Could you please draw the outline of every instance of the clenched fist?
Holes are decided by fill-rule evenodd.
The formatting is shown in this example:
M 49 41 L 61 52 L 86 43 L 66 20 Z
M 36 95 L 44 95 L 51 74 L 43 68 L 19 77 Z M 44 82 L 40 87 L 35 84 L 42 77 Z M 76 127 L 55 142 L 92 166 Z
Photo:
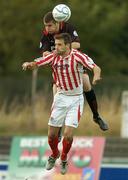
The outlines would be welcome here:
M 36 62 L 25 62 L 22 64 L 22 68 L 23 70 L 30 69 L 35 69 L 33 68 L 37 67 Z

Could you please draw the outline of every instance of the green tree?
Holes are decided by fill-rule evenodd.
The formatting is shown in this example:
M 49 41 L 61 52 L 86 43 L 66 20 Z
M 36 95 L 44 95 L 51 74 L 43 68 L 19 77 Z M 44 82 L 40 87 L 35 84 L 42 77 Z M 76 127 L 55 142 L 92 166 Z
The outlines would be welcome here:
M 103 72 L 107 74 L 128 74 L 127 66 L 128 44 L 128 23 L 127 19 L 128 15 L 127 8 L 128 10 L 128 1 L 114 0 L 113 1 L 107 0 L 69 0 L 64 2 L 71 8 L 72 14 L 70 21 L 76 25 L 81 41 L 81 46 L 82 50 L 93 58 L 95 62 L 103 68 Z M 0 74 L 16 73 L 20 73 L 19 70 L 22 62 L 27 59 L 30 60 L 39 55 L 39 43 L 41 34 L 42 24 L 42 17 L 47 11 L 51 11 L 56 4 L 62 3 L 62 1 L 52 0 L 30 0 L 32 1 L 24 0 L 10 0 L 6 1 L 2 0 L 0 2 L 0 10 L 1 14 L 0 23 L 0 40 L 1 44 L 0 53 Z M 44 71 L 45 73 L 49 71 Z

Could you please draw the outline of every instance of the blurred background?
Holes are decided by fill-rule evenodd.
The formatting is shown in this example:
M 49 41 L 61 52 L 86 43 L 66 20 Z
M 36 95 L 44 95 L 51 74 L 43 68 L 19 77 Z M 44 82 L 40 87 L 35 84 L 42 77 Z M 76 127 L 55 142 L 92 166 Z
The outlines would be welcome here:
M 128 133 L 127 128 L 128 124 L 124 125 L 126 137 L 122 138 L 121 132 L 123 117 L 123 106 L 122 94 L 128 90 L 128 5 L 128 1 L 124 0 L 85 0 L 67 0 L 63 1 L 55 0 L 30 0 L 0 0 L 0 68 L 0 159 L 5 166 L 5 170 L 7 170 L 12 139 L 15 135 L 42 135 L 47 136 L 47 124 L 50 113 L 50 109 L 53 97 L 52 96 L 52 80 L 51 71 L 49 67 L 40 68 L 34 72 L 31 71 L 23 72 L 21 66 L 24 61 L 31 61 L 36 57 L 41 56 L 39 48 L 41 34 L 44 27 L 42 21 L 44 14 L 53 9 L 55 5 L 62 3 L 66 4 L 70 7 L 72 14 L 69 21 L 74 24 L 79 35 L 81 43 L 81 50 L 90 56 L 102 69 L 102 79 L 100 83 L 93 87 L 96 93 L 98 101 L 100 115 L 109 123 L 109 131 L 105 132 L 101 131 L 98 126 L 93 122 L 92 115 L 87 103 L 85 102 L 84 112 L 79 127 L 74 134 L 77 136 L 100 136 L 105 137 L 106 141 L 102 164 L 102 173 L 104 164 L 110 163 L 125 167 L 128 165 Z M 126 93 L 124 99 L 127 105 L 124 105 L 126 114 L 125 115 L 125 120 L 128 121 L 128 94 Z M 118 180 L 123 180 L 128 178 L 123 177 Z M 89 71 L 91 81 L 93 77 Z M 6 175 L 2 175 L 3 179 L 4 179 Z M 119 179 L 117 177 L 112 179 Z
M 0 7 L 1 16 L 0 21 L 0 73 L 0 135 L 47 135 L 47 123 L 50 111 L 50 107 L 52 102 L 52 80 L 50 68 L 39 68 L 36 84 L 36 89 L 32 90 L 33 82 L 32 72 L 23 72 L 21 66 L 24 61 L 31 61 L 34 57 L 40 57 L 39 44 L 43 27 L 42 17 L 45 13 L 52 10 L 54 6 L 60 3 L 66 3 L 71 9 L 72 15 L 69 21 L 75 25 L 80 37 L 82 51 L 89 55 L 102 69 L 102 81 L 97 85 L 93 87 L 96 92 L 101 116 L 109 123 L 110 128 L 108 132 L 102 132 L 92 119 L 92 114 L 87 104 L 85 103 L 84 113 L 81 120 L 80 127 L 76 130 L 76 135 L 89 135 L 96 136 L 100 135 L 105 137 L 112 136 L 120 136 L 121 122 L 121 104 L 122 92 L 128 89 L 128 64 L 127 60 L 128 52 L 128 10 L 128 1 L 112 0 L 114 1 L 102 0 L 88 0 L 84 1 L 80 0 L 66 0 L 63 2 L 58 0 L 51 1 L 53 0 L 30 0 L 8 0 L 10 1 L 0 0 Z M 90 79 L 92 78 L 90 73 Z

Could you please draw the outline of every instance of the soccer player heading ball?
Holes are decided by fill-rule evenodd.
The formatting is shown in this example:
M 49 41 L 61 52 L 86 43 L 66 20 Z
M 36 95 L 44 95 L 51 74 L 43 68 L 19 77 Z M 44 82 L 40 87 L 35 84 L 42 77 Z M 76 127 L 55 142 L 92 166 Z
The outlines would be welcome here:
M 48 55 L 51 52 L 55 49 L 55 42 L 54 37 L 56 34 L 63 33 L 69 33 L 71 37 L 71 44 L 72 48 L 76 49 L 80 49 L 80 40 L 77 32 L 73 25 L 67 22 L 59 22 L 54 19 L 52 12 L 49 12 L 45 14 L 43 19 L 43 23 L 45 27 L 46 28 L 42 31 L 42 35 L 40 43 L 41 54 L 44 56 Z M 83 91 L 87 101 L 90 107 L 93 114 L 93 118 L 94 122 L 96 122 L 103 131 L 108 130 L 108 126 L 104 120 L 99 116 L 98 110 L 98 106 L 96 96 L 94 90 L 92 89 L 88 74 L 87 73 L 85 70 L 83 73 Z M 54 82 L 53 87 L 53 93 L 55 96 L 57 87 L 56 86 Z

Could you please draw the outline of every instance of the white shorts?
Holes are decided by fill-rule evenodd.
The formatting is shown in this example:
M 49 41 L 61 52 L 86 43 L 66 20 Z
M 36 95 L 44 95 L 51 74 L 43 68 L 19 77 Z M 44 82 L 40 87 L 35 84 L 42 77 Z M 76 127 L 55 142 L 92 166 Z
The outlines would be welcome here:
M 52 105 L 51 114 L 48 125 L 56 127 L 62 127 L 63 125 L 70 126 L 76 128 L 78 127 L 79 121 L 81 116 L 83 112 L 83 106 L 84 102 L 83 93 L 82 95 L 72 96 L 65 96 L 67 95 L 59 94 L 58 93 L 54 96 L 54 100 Z

